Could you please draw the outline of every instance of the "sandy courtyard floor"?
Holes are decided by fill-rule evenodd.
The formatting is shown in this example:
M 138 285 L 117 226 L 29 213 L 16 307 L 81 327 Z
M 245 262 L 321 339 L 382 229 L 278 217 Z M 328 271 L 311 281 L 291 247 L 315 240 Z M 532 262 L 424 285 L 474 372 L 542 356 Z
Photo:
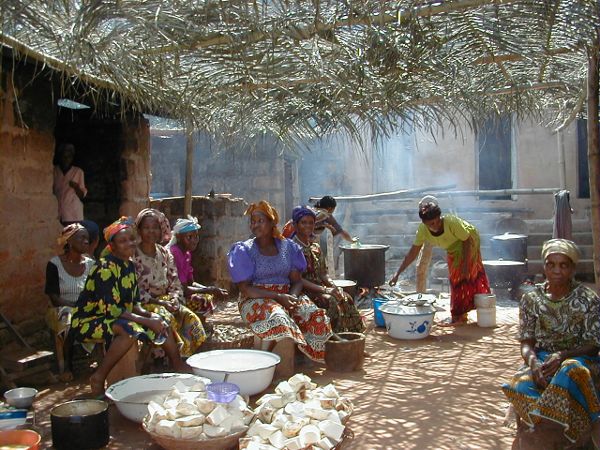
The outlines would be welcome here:
M 341 392 L 354 402 L 355 411 L 349 424 L 355 436 L 343 448 L 354 449 L 504 449 L 519 448 L 516 430 L 501 426 L 507 404 L 500 388 L 501 383 L 509 378 L 520 363 L 518 345 L 514 338 L 517 328 L 517 303 L 499 301 L 496 328 L 480 328 L 475 323 L 475 312 L 471 313 L 469 325 L 453 328 L 442 328 L 434 325 L 430 337 L 417 341 L 402 341 L 389 338 L 383 327 L 368 331 L 366 349 L 371 356 L 365 360 L 364 370 L 348 374 L 333 373 L 320 366 L 303 366 L 299 368 L 318 383 L 323 384 L 333 381 Z M 44 448 L 51 448 L 51 438 L 49 410 L 55 405 L 85 393 L 88 387 L 83 379 L 78 382 L 53 385 L 41 392 L 35 404 L 36 428 L 43 436 Z M 138 425 L 124 419 L 112 405 L 110 415 L 111 442 L 107 449 L 159 449 Z M 448 313 L 437 313 L 436 320 L 445 317 Z M 372 312 L 368 310 L 368 319 L 372 324 Z

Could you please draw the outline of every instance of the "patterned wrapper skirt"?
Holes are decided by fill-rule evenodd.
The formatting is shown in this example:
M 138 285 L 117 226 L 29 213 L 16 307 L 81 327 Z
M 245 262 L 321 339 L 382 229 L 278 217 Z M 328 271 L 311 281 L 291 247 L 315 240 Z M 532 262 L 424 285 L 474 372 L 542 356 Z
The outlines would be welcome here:
M 490 286 L 483 266 L 480 249 L 480 239 L 477 230 L 471 231 L 471 239 L 464 241 L 460 241 L 452 246 L 448 249 L 447 258 L 451 296 L 451 314 L 454 319 L 467 313 L 474 308 L 474 298 L 476 294 L 485 294 L 490 293 Z M 466 272 L 463 268 L 463 264 L 466 264 Z
M 202 318 L 205 318 L 213 313 L 215 309 L 214 298 L 213 294 L 202 294 L 196 293 L 191 296 L 186 302 L 186 306 L 195 313 Z
M 300 350 L 311 359 L 318 362 L 324 362 L 325 344 L 332 334 L 330 322 L 324 309 L 318 308 L 307 296 L 300 296 L 300 305 L 291 313 L 273 299 L 263 298 L 240 299 L 238 305 L 241 316 L 250 326 L 255 335 L 264 340 L 278 341 L 287 338 L 291 338 L 297 343 Z M 281 293 L 289 293 L 289 285 L 254 285 L 257 287 Z
M 201 321 L 197 315 L 185 306 L 181 305 L 178 311 L 174 315 L 164 307 L 153 303 L 147 303 L 142 306 L 148 311 L 156 313 L 161 316 L 169 325 L 179 349 L 181 356 L 188 357 L 195 353 L 206 339 L 206 334 Z
M 600 404 L 598 396 L 598 391 L 600 379 L 600 358 L 584 356 L 566 359 L 543 391 L 538 388 L 533 381 L 530 368 L 525 365 L 515 374 L 510 382 L 502 386 L 503 391 L 523 421 L 532 427 L 542 418 L 550 420 L 563 426 L 565 437 L 572 442 L 576 442 L 581 435 L 590 429 L 591 424 L 600 417 Z M 551 354 L 539 351 L 536 356 L 542 361 L 546 359 Z
M 344 300 L 341 301 L 332 295 L 325 296 L 317 294 L 314 295 L 308 294 L 309 298 L 319 307 L 325 309 L 330 320 L 332 328 L 335 333 L 346 332 L 364 332 L 366 328 L 364 321 L 357 308 L 351 296 L 345 293 Z

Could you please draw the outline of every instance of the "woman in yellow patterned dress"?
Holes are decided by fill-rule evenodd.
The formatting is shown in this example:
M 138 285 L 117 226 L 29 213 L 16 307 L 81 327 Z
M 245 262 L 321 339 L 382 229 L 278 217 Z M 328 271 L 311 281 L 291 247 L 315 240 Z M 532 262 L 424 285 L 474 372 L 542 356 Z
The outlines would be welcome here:
M 106 377 L 110 371 L 129 350 L 136 340 L 152 341 L 163 347 L 176 371 L 191 372 L 191 368 L 181 359 L 174 339 L 166 323 L 156 314 L 150 313 L 141 307 L 134 265 L 130 260 L 134 252 L 136 244 L 131 219 L 123 217 L 104 229 L 104 236 L 110 248 L 109 254 L 93 266 L 86 281 L 84 289 L 78 299 L 72 315 L 71 330 L 74 339 L 79 342 L 104 341 L 108 348 L 104 357 L 90 379 L 92 395 L 99 396 L 103 394 Z

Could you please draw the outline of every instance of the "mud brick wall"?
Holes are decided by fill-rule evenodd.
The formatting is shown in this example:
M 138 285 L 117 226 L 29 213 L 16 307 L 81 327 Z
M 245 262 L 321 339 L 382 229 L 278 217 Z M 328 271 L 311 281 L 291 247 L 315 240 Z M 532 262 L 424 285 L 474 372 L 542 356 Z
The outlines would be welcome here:
M 37 317 L 41 325 L 47 302 L 43 290 L 45 279 L 45 267 L 48 260 L 53 256 L 55 240 L 62 227 L 58 221 L 57 202 L 52 192 L 54 139 L 53 128 L 52 101 L 51 90 L 42 88 L 44 83 L 28 79 L 28 74 L 18 73 L 13 76 L 3 65 L 0 75 L 0 209 L 3 218 L 0 230 L 0 310 L 15 323 Z M 20 93 L 17 102 L 15 91 Z
M 192 215 L 197 217 L 201 226 L 199 246 L 193 254 L 193 261 L 195 280 L 204 284 L 216 285 L 229 289 L 233 288 L 227 267 L 227 253 L 234 242 L 247 239 L 250 235 L 248 220 L 243 214 L 247 206 L 246 202 L 239 198 L 214 198 L 195 196 L 192 203 Z M 164 212 L 173 225 L 177 218 L 183 217 L 184 207 L 184 197 L 173 197 L 157 200 L 153 200 L 150 206 Z
M 150 134 L 148 121 L 141 116 L 136 118 L 128 119 L 123 125 L 123 130 L 122 134 L 123 142 L 123 149 L 121 157 L 123 168 L 121 187 L 122 201 L 119 214 L 127 216 L 136 216 L 139 211 L 148 206 L 151 181 L 150 164 Z

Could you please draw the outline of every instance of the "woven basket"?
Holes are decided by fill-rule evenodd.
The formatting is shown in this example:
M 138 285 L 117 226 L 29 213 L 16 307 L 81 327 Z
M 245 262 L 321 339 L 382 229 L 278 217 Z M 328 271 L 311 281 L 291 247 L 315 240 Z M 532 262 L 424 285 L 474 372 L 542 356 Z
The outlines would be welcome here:
M 246 430 L 242 431 L 222 437 L 203 440 L 197 440 L 179 439 L 160 435 L 148 430 L 148 429 L 144 420 L 143 425 L 144 430 L 149 434 L 156 443 L 166 450 L 228 450 L 237 449 L 239 444 L 239 439 L 246 434 Z

